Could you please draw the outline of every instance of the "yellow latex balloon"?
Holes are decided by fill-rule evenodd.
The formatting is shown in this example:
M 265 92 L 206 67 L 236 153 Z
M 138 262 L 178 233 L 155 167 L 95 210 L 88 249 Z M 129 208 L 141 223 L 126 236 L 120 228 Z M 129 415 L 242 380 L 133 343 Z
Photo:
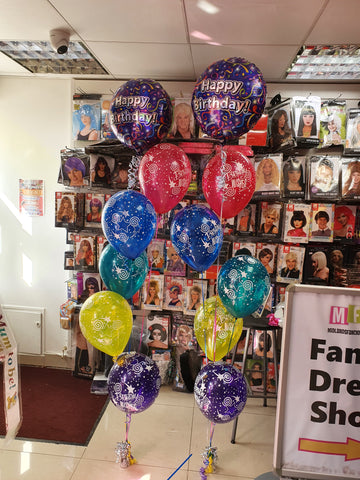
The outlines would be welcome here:
M 241 335 L 243 327 L 243 319 L 232 316 L 226 309 L 222 303 L 219 296 L 213 296 L 206 300 L 203 305 L 199 308 L 195 316 L 194 323 L 194 327 L 195 335 L 200 346 L 210 361 L 219 361 L 235 346 Z M 215 314 L 216 316 L 216 331 L 214 336 L 214 332 Z
M 116 356 L 121 354 L 127 344 L 131 334 L 133 323 L 132 311 L 127 301 L 120 295 L 111 291 L 101 291 L 90 296 L 84 303 L 80 311 L 79 320 L 79 325 L 84 336 L 95 348 L 112 356 Z

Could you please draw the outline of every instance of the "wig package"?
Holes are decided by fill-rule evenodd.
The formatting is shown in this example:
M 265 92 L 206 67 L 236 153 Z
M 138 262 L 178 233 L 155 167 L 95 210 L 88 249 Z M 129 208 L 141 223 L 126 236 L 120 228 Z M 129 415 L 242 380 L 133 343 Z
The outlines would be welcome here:
M 331 100 L 322 102 L 321 106 L 319 139 L 320 141 L 319 148 L 332 146 L 333 145 L 345 145 L 346 135 L 346 101 L 339 101 Z

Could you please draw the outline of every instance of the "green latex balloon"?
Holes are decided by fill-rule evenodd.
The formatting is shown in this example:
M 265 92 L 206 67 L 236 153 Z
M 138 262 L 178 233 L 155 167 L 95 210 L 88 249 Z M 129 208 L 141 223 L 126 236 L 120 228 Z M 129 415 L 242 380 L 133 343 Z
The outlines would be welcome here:
M 221 301 L 219 296 L 213 296 L 206 300 L 200 307 L 195 316 L 194 323 L 194 327 L 195 335 L 200 346 L 210 361 L 219 361 L 235 346 L 241 335 L 243 327 L 243 319 L 232 316 L 225 308 Z M 214 331 L 215 315 L 216 317 L 216 331 L 214 336 Z
M 133 323 L 132 311 L 127 301 L 120 295 L 111 291 L 101 291 L 90 296 L 84 303 L 80 311 L 79 320 L 79 325 L 84 336 L 95 348 L 112 356 L 117 356 L 121 354 L 127 344 L 131 334 Z

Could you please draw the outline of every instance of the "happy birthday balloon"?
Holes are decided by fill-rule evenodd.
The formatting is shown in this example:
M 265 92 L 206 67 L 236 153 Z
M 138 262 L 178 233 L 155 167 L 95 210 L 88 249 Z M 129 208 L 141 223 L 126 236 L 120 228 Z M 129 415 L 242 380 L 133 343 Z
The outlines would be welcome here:
M 208 269 L 215 261 L 221 249 L 223 238 L 223 233 L 219 219 L 214 212 L 204 205 L 200 204 L 195 204 L 184 208 L 176 214 L 171 224 L 170 237 L 176 251 L 184 262 L 197 271 L 202 272 Z
M 214 155 L 207 164 L 203 172 L 202 185 L 205 197 L 211 208 L 220 216 L 225 219 L 234 217 L 248 204 L 255 190 L 256 181 L 254 168 L 251 162 L 237 149 L 230 146 L 225 146 L 222 151 Z
M 240 318 L 236 318 L 227 311 L 221 301 L 219 296 L 213 296 L 206 300 L 200 307 L 196 313 L 194 321 L 194 330 L 198 343 L 210 361 L 216 361 L 220 360 L 235 346 L 241 335 L 243 327 L 243 320 Z M 214 326 L 216 320 L 216 324 L 215 339 L 214 336 Z
M 252 128 L 260 118 L 264 110 L 266 101 L 266 86 L 260 71 L 254 64 L 242 58 L 233 57 L 215 62 L 208 67 L 199 78 L 194 89 L 192 99 L 192 106 L 196 120 L 207 135 L 213 138 L 222 139 L 229 139 L 241 136 Z
M 131 298 L 140 288 L 144 282 L 148 271 L 148 259 L 145 251 L 138 257 L 133 260 L 122 255 L 114 249 L 111 245 L 107 245 L 102 251 L 99 262 L 99 272 L 104 283 L 107 289 L 115 292 L 127 299 Z
M 226 309 L 235 317 L 243 317 L 252 314 L 266 299 L 270 290 L 270 279 L 266 269 L 261 262 L 252 256 L 244 255 L 239 255 L 230 259 L 221 267 L 218 278 L 218 293 Z
M 226 423 L 236 418 L 242 411 L 245 406 L 247 399 L 247 387 L 243 376 L 240 371 L 231 365 L 220 362 L 209 363 L 201 369 L 195 381 L 194 394 L 196 402 L 200 410 L 206 418 L 215 423 Z
M 139 192 L 130 190 L 116 192 L 106 203 L 102 213 L 102 227 L 105 235 L 110 244 L 114 249 L 127 258 L 134 259 L 138 257 L 144 251 L 151 241 L 156 230 L 156 214 L 153 205 L 144 195 Z
M 116 92 L 111 101 L 109 112 L 110 114 L 110 125 L 116 136 L 121 142 L 131 148 L 135 149 L 137 153 L 142 153 L 148 148 L 158 143 L 166 136 L 170 129 L 172 120 L 172 106 L 170 97 L 158 82 L 150 79 L 132 79 L 123 84 Z
M 175 145 L 165 143 L 156 145 L 147 151 L 147 152 L 142 158 L 139 169 L 139 180 L 141 191 L 152 203 L 157 213 L 164 213 L 169 211 L 181 201 L 187 191 L 191 181 L 191 165 L 189 159 L 183 150 Z
M 85 301 L 81 308 L 79 316 L 79 323 L 81 331 L 84 336 L 95 348 L 112 356 L 117 356 L 121 354 L 127 344 L 131 334 L 133 323 L 133 318 L 131 309 L 127 301 L 117 293 L 109 291 L 102 291 L 93 294 Z
M 108 381 L 108 390 L 110 398 L 114 405 L 121 411 L 131 414 L 139 413 L 150 407 L 158 396 L 161 384 L 161 379 L 157 365 L 153 360 L 143 354 L 132 352 L 122 354 L 116 361 L 109 372 Z

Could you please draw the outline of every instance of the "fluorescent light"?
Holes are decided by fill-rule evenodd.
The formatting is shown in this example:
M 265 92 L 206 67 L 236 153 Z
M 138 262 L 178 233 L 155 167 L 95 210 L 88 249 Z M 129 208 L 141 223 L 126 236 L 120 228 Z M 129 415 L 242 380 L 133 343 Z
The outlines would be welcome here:
M 197 2 L 197 6 L 206 13 L 211 14 L 215 14 L 219 12 L 219 8 L 216 6 L 205 0 L 200 0 Z
M 303 46 L 297 55 L 287 73 L 287 79 L 344 80 L 356 80 L 360 79 L 360 45 L 317 45 L 315 46 Z
M 211 37 L 201 32 L 197 31 L 190 32 L 192 37 L 207 41 L 212 39 L 211 38 Z
M 52 47 L 50 42 L 44 41 L 0 41 L 0 51 L 21 65 L 32 73 L 53 74 L 98 74 L 106 74 L 108 73 L 88 51 L 81 42 L 70 42 L 67 54 L 58 54 Z

